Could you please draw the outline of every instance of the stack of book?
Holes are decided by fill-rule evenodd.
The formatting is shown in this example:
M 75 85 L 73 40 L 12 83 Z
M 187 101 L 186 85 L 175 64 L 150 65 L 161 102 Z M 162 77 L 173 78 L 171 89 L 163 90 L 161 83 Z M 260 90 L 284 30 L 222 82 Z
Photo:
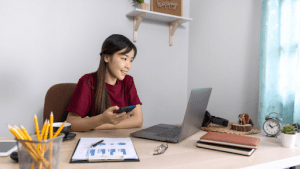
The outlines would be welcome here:
M 201 137 L 199 141 L 197 141 L 197 147 L 202 148 L 210 149 L 220 151 L 231 153 L 233 153 L 243 155 L 250 156 L 258 147 L 260 140 L 259 138 L 246 136 L 239 135 L 235 135 L 223 133 L 211 132 L 207 133 Z

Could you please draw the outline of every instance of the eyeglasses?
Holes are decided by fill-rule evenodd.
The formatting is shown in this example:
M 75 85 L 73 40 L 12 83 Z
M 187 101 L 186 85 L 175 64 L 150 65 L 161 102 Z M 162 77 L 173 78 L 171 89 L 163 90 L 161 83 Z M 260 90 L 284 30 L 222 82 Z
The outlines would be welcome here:
M 167 150 L 168 146 L 168 144 L 166 143 L 164 143 L 154 149 L 154 151 L 153 155 L 157 155 L 162 154 Z

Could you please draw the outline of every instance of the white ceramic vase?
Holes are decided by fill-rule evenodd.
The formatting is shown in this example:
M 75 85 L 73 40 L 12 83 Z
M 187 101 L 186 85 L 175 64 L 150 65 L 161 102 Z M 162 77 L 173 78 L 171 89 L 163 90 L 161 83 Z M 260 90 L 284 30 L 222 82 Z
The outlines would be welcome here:
M 292 148 L 295 146 L 296 141 L 297 137 L 297 133 L 293 134 L 286 134 L 281 132 L 280 134 L 281 136 L 281 144 L 283 147 Z

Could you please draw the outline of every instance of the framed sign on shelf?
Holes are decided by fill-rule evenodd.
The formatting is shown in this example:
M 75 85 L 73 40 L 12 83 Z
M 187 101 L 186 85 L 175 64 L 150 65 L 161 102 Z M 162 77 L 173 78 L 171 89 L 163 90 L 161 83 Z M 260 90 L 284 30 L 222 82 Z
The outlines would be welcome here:
M 163 13 L 168 14 L 179 16 L 183 17 L 182 16 L 183 11 L 182 4 L 182 0 L 151 0 L 151 11 Z

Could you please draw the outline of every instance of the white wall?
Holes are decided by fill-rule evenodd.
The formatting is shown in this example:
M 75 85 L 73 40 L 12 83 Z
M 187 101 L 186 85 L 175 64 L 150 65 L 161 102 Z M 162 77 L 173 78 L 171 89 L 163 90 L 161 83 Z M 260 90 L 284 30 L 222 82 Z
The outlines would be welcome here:
M 109 35 L 117 33 L 125 35 L 132 40 L 133 36 L 133 19 L 125 16 L 133 7 L 130 0 L 67 0 L 63 1 L 57 0 L 50 0 L 46 1 L 32 0 L 21 1 L 15 0 L 0 1 L 0 55 L 1 59 L 0 66 L 0 136 L 11 136 L 5 124 L 22 124 L 30 132 L 34 132 L 33 115 L 37 114 L 41 127 L 44 101 L 45 94 L 50 87 L 56 83 L 77 82 L 82 75 L 96 70 L 99 62 L 99 55 L 102 43 Z M 137 57 L 129 74 L 134 77 L 139 96 L 143 104 L 142 108 L 144 115 L 144 127 L 162 122 L 167 123 L 181 123 L 185 112 L 187 101 L 188 47 L 188 33 L 189 27 L 188 23 L 184 23 L 176 30 L 173 41 L 173 46 L 169 47 L 169 24 L 152 21 L 143 21 L 139 27 L 136 45 L 138 49 Z M 189 0 L 183 0 L 183 17 L 189 17 Z
M 211 87 L 213 88 L 208 107 L 208 111 L 213 115 L 225 118 L 232 122 L 237 122 L 239 113 L 248 113 L 257 126 L 257 118 L 259 91 L 259 54 L 261 11 L 261 1 L 257 0 L 228 0 L 224 1 L 216 0 L 190 0 L 190 18 L 194 18 L 190 25 L 189 39 L 188 82 L 188 91 L 197 87 Z

